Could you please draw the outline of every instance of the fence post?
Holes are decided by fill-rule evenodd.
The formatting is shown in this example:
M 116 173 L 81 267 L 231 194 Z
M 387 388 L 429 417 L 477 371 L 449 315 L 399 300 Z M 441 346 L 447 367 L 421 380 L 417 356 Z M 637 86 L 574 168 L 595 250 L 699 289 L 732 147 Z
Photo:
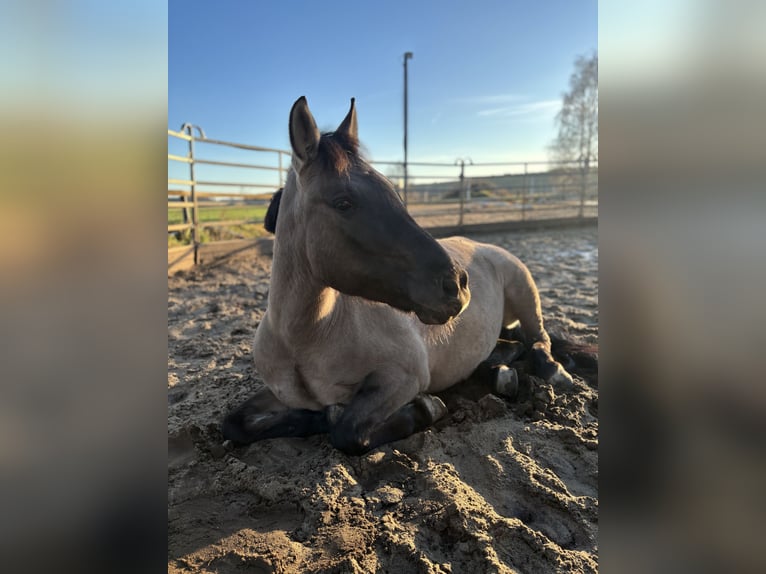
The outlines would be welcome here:
M 458 194 L 459 198 L 459 215 L 458 226 L 461 227 L 463 226 L 464 214 L 464 191 L 463 187 L 464 183 L 464 160 L 461 159 L 456 162 L 460 165 L 459 186 Z
M 467 190 L 465 186 L 464 168 L 467 160 L 469 164 L 473 165 L 473 162 L 471 158 L 459 158 L 455 160 L 454 165 L 460 165 L 459 188 L 458 192 L 459 200 L 459 217 L 458 226 L 462 227 L 464 218 L 464 206 L 466 199 L 470 200 L 467 196 Z
M 528 164 L 526 161 L 524 164 L 524 174 L 522 192 L 522 221 L 526 220 L 526 209 L 527 197 L 528 175 Z
M 190 169 L 190 184 L 192 208 L 191 226 L 192 236 L 192 240 L 194 252 L 194 263 L 196 266 L 199 262 L 199 243 L 198 224 L 199 220 L 198 215 L 198 201 L 196 193 L 196 186 L 194 160 L 194 142 L 193 125 L 187 123 L 182 126 L 182 131 L 186 131 L 189 136 L 189 148 L 188 152 L 190 161 L 189 163 Z

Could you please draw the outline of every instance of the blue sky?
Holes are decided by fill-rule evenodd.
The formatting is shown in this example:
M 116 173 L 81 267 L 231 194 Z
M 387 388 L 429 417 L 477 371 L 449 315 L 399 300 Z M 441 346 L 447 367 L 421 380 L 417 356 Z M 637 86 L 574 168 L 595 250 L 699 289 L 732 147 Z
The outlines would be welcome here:
M 505 0 L 348 2 L 338 1 L 224 1 L 170 0 L 168 7 L 168 124 L 174 130 L 186 121 L 202 126 L 208 137 L 288 149 L 287 116 L 294 100 L 305 94 L 321 130 L 333 130 L 346 114 L 350 97 L 356 96 L 361 140 L 373 160 L 402 160 L 403 52 L 412 50 L 414 57 L 409 63 L 409 160 L 452 162 L 456 157 L 469 156 L 475 161 L 533 161 L 547 158 L 546 148 L 555 134 L 554 119 L 576 57 L 597 50 L 597 4 L 596 0 L 514 1 Z

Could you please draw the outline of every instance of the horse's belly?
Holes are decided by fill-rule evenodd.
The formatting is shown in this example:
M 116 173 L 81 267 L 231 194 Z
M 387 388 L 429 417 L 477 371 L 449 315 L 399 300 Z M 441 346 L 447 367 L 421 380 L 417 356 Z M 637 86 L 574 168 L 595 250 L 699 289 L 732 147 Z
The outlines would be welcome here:
M 488 357 L 494 348 L 503 322 L 503 298 L 500 285 L 484 284 L 472 289 L 472 297 L 470 305 L 461 315 L 452 332 L 445 328 L 442 336 L 432 337 L 429 347 L 429 364 L 431 376 L 429 391 L 438 392 L 468 377 L 482 361 Z

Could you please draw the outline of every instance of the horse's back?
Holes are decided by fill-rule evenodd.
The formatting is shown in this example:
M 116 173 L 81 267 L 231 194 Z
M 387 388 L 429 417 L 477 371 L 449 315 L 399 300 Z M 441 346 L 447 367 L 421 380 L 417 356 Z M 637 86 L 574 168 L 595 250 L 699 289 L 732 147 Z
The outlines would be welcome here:
M 454 258 L 458 259 L 469 271 L 469 280 L 472 272 L 475 279 L 492 282 L 503 289 L 502 304 L 494 309 L 502 309 L 502 326 L 506 326 L 521 318 L 519 311 L 529 311 L 538 316 L 541 315 L 539 297 L 536 285 L 528 268 L 521 260 L 505 249 L 496 245 L 478 242 L 462 237 L 452 237 L 441 240 L 442 244 Z M 470 285 L 473 291 L 474 281 Z
M 440 244 L 447 250 L 450 256 L 470 270 L 481 273 L 492 271 L 497 274 L 499 282 L 513 280 L 512 275 L 520 271 L 526 273 L 526 267 L 518 258 L 505 249 L 493 244 L 479 242 L 460 236 L 454 236 L 438 240 Z

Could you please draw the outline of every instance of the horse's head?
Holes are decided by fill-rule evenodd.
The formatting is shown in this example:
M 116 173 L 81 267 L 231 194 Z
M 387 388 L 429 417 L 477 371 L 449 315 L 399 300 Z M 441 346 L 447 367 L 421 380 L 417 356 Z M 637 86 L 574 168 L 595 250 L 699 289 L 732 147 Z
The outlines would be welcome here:
M 360 156 L 354 100 L 346 117 L 335 132 L 320 134 L 305 98 L 301 97 L 294 104 L 290 114 L 289 128 L 293 157 L 293 170 L 285 192 L 291 187 L 292 222 L 302 227 L 307 257 L 312 274 L 326 285 L 346 294 L 385 303 L 404 311 L 415 312 L 421 321 L 428 324 L 441 324 L 456 316 L 467 306 L 470 299 L 467 273 L 451 259 L 443 247 L 411 218 L 390 182 L 375 170 Z M 276 240 L 286 240 L 279 233 L 291 233 L 281 227 Z

